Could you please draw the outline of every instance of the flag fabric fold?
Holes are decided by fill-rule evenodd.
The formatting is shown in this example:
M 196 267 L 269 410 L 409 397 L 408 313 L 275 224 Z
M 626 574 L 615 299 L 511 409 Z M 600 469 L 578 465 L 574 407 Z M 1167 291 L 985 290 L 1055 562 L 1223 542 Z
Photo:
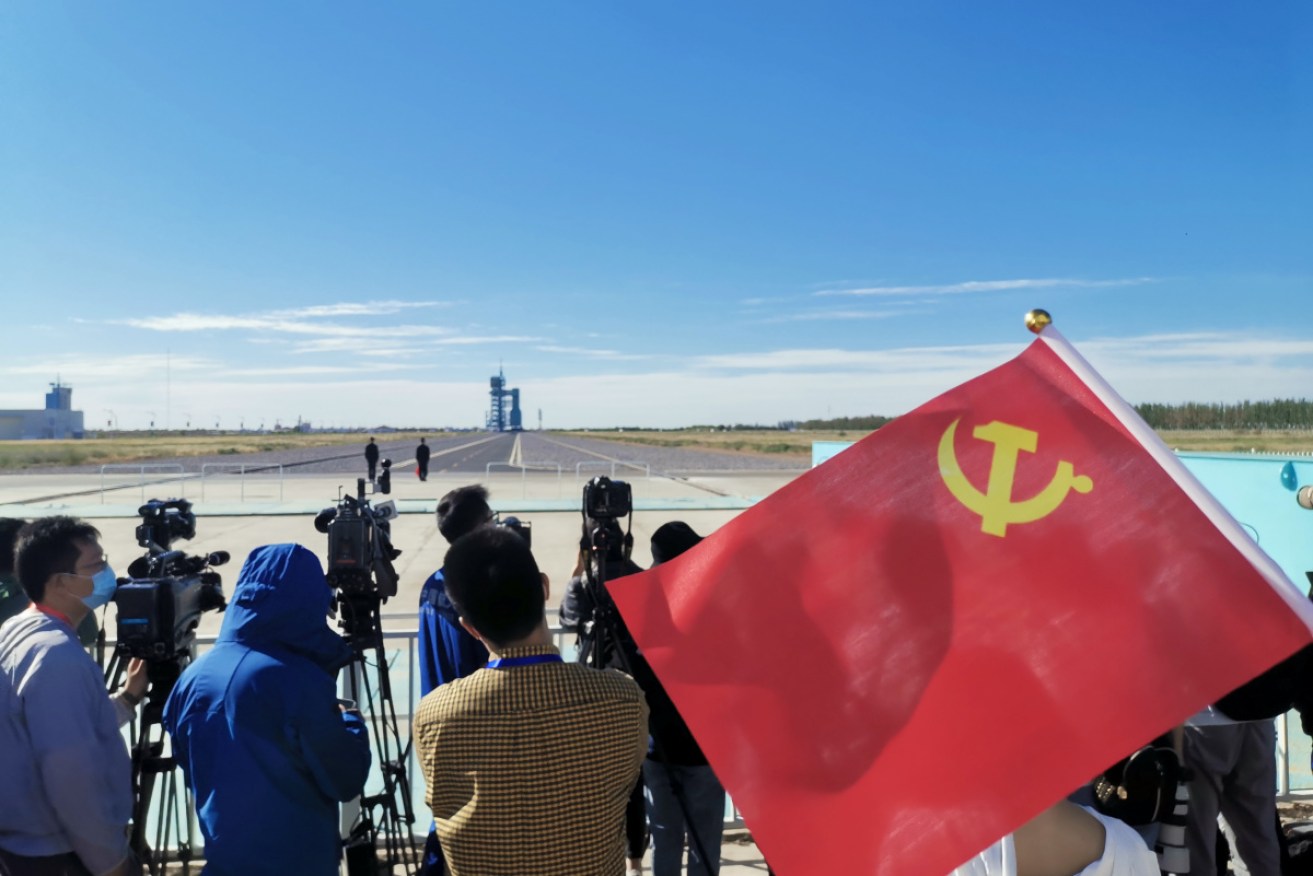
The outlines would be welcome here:
M 1310 641 L 1309 603 L 1155 440 L 1129 409 L 1051 328 L 1013 360 L 930 401 L 785 486 L 670 563 L 608 585 L 629 629 L 689 725 L 767 857 L 782 876 L 828 873 L 943 875 L 1130 751 Z

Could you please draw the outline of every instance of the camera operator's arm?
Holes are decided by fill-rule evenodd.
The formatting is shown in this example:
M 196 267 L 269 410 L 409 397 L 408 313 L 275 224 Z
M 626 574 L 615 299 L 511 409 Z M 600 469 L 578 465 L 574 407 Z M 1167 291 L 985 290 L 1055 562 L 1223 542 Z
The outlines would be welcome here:
M 344 711 L 339 708 L 331 682 L 327 687 L 309 693 L 314 696 L 312 704 L 305 708 L 297 726 L 299 746 L 310 772 L 321 791 L 335 801 L 351 800 L 362 792 L 369 770 L 371 759 L 367 727 L 359 712 L 353 709 Z
M 121 727 L 130 722 L 135 715 L 136 709 L 143 699 L 148 688 L 147 666 L 143 660 L 134 657 L 128 665 L 124 687 L 111 698 Z
M 583 577 L 578 574 L 570 579 L 559 610 L 559 622 L 564 631 L 583 634 L 585 625 L 593 619 L 595 607 L 592 595 Z

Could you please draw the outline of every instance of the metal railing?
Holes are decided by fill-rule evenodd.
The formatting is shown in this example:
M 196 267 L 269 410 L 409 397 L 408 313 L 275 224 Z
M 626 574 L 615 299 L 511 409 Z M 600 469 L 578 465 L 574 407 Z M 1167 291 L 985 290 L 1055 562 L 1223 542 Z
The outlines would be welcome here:
M 276 469 L 278 480 L 278 500 L 282 502 L 284 494 L 284 470 L 282 465 L 265 463 L 257 465 L 250 465 L 243 463 L 206 463 L 201 466 L 201 499 L 205 500 L 205 489 L 206 479 L 209 475 L 217 473 L 237 473 L 240 477 L 239 501 L 244 502 L 245 498 L 246 477 L 248 472 L 266 472 Z
M 145 503 L 146 485 L 170 482 L 174 478 L 146 481 L 146 472 L 175 473 L 181 476 L 185 470 L 182 464 L 174 463 L 152 463 L 136 464 L 120 463 L 100 465 L 100 494 L 101 504 L 105 503 L 106 486 L 105 481 L 106 474 L 118 471 L 126 473 L 136 472 L 139 476 L 137 483 L 112 486 L 108 489 L 114 490 L 137 486 L 141 488 L 141 501 Z M 185 496 L 185 480 L 179 476 L 179 496 Z
M 418 618 L 418 612 L 389 613 L 382 617 L 383 638 L 386 645 L 389 680 L 394 694 L 399 728 L 402 734 L 401 743 L 407 753 L 404 769 L 411 794 L 411 805 L 417 817 L 413 826 L 414 838 L 421 841 L 428 833 L 429 817 L 418 753 L 410 740 L 410 730 L 421 694 L 419 689 L 418 630 L 408 624 L 404 629 L 387 628 L 398 621 L 415 622 Z M 548 609 L 549 628 L 555 645 L 567 660 L 573 660 L 576 652 L 573 633 L 561 629 L 556 610 Z M 198 656 L 213 647 L 217 638 L 215 634 L 207 634 L 196 638 L 196 652 Z M 377 793 L 381 788 L 381 776 L 374 764 L 364 794 Z M 743 827 L 741 814 L 731 805 L 727 808 L 726 827 Z M 196 850 L 200 852 L 200 833 L 192 812 L 189 837 Z M 152 802 L 151 818 L 158 817 L 159 799 Z M 106 655 L 113 652 L 114 639 L 107 639 Z M 339 678 L 339 685 L 344 684 L 345 678 Z M 130 732 L 125 728 L 125 738 Z
M 560 463 L 549 461 L 541 462 L 517 463 L 501 462 L 488 462 L 485 468 L 485 477 L 490 477 L 493 468 L 501 468 L 520 469 L 522 485 L 522 498 L 527 496 L 527 470 L 548 471 L 555 469 L 558 481 L 558 497 L 560 496 L 562 485 L 563 469 Z
M 650 464 L 646 463 L 611 460 L 609 461 L 581 461 L 576 464 L 576 479 L 580 478 L 582 469 L 588 467 L 610 467 L 610 478 L 615 479 L 617 466 L 643 471 L 645 477 L 651 478 Z

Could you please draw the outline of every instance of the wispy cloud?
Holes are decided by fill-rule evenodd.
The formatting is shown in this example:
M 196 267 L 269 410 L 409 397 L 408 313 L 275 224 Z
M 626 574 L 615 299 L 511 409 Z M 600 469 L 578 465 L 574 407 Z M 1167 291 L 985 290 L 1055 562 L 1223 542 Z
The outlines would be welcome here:
M 307 366 L 227 369 L 220 372 L 215 376 L 236 378 L 269 377 L 281 379 L 296 376 L 317 376 L 346 375 L 358 377 L 362 374 L 360 367 L 347 365 L 337 366 L 326 366 Z M 421 365 L 408 365 L 396 363 L 385 363 L 370 366 L 371 373 L 384 372 L 418 370 L 427 366 Z
M 443 345 L 472 345 L 510 343 L 531 343 L 541 339 L 537 337 L 529 336 L 501 335 L 485 336 L 455 335 L 433 341 L 432 344 Z
M 241 316 L 192 313 L 180 313 L 171 315 L 117 320 L 113 323 L 158 332 L 185 332 L 241 330 L 300 335 L 348 337 L 378 336 L 399 337 L 439 337 L 452 334 L 453 330 L 446 327 L 426 325 L 347 325 L 330 322 L 320 322 L 276 316 L 271 313 Z
M 803 311 L 760 319 L 758 323 L 769 324 L 840 320 L 844 321 L 857 320 L 885 319 L 916 312 L 909 309 L 877 310 L 827 309 Z
M 815 292 L 814 296 L 901 296 L 908 297 L 1050 288 L 1100 288 L 1132 286 L 1156 282 L 1156 278 L 1146 277 L 1093 280 L 1071 278 L 1029 278 L 982 281 L 966 281 L 952 284 L 930 285 L 895 285 L 877 286 L 849 289 L 827 289 Z
M 1282 339 L 1253 334 L 1231 334 L 1219 332 L 1156 334 L 1122 338 L 1093 339 L 1079 343 L 1080 349 L 1088 354 L 1109 357 L 1133 357 L 1140 360 L 1196 360 L 1216 363 L 1252 361 L 1268 361 L 1313 357 L 1313 339 Z
M 788 349 L 751 353 L 722 354 L 697 357 L 692 363 L 696 368 L 716 370 L 821 371 L 833 369 L 896 371 L 957 369 L 965 367 L 986 368 L 1019 351 L 1016 344 L 993 344 L 988 345 L 901 348 L 888 350 L 802 349 Z
M 364 302 L 347 302 L 270 311 L 265 315 L 271 318 L 292 319 L 359 315 L 366 316 L 395 314 L 408 309 L 446 307 L 452 306 L 452 302 L 434 301 L 416 301 L 384 300 Z
M 654 357 L 646 354 L 627 353 L 615 350 L 584 347 L 575 347 L 555 345 L 541 345 L 533 347 L 536 351 L 554 354 L 576 356 L 600 360 L 623 361 L 647 360 Z
M 146 353 L 118 355 L 103 357 L 80 357 L 62 356 L 45 360 L 35 360 L 0 368 L 0 375 L 23 376 L 37 375 L 42 377 L 58 375 L 67 382 L 104 384 L 108 382 L 129 381 L 163 375 L 167 372 L 182 373 L 212 371 L 222 364 L 214 360 L 196 356 Z

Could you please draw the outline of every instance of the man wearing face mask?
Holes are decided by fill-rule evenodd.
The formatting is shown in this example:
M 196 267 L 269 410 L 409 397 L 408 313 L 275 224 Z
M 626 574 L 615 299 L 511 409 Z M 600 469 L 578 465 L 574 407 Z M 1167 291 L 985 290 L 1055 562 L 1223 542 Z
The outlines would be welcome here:
M 130 759 L 119 728 L 130 720 L 148 685 L 144 664 L 133 660 L 124 689 L 111 698 L 106 694 L 102 672 L 79 643 L 75 628 L 89 612 L 109 602 L 117 584 L 94 527 L 73 517 L 40 518 L 19 531 L 15 554 L 16 574 L 32 605 L 0 626 L 0 775 L 5 777 L 5 791 L 0 796 L 0 872 L 21 876 L 46 873 L 73 876 L 137 873 L 125 833 L 132 810 Z
M 0 625 L 29 606 L 30 602 L 14 574 L 14 553 L 18 532 L 26 524 L 25 520 L 13 518 L 0 518 Z M 94 645 L 98 636 L 99 628 L 94 611 L 89 611 L 76 630 L 79 640 L 86 648 Z

